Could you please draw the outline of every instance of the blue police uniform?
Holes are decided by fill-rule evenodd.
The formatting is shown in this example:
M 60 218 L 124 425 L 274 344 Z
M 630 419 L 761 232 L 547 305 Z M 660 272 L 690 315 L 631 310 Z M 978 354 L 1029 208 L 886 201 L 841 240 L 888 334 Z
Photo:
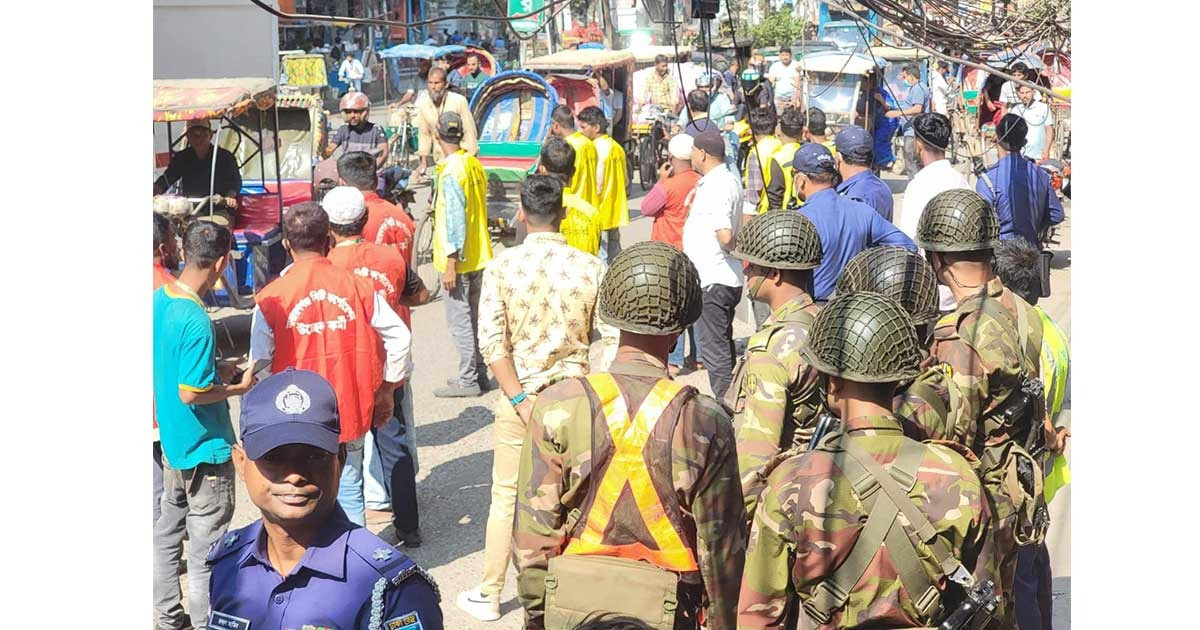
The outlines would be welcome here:
M 439 590 L 431 577 L 404 554 L 360 526 L 351 523 L 339 506 L 334 514 L 322 528 L 315 545 L 308 548 L 300 562 L 287 577 L 282 577 L 271 565 L 265 548 L 266 539 L 261 520 L 228 534 L 211 549 L 207 560 L 211 568 L 209 628 L 228 630 L 333 629 L 443 630 Z
M 814 271 L 814 300 L 827 300 L 833 292 L 836 281 L 841 272 L 851 259 L 864 249 L 884 245 L 897 245 L 916 252 L 916 245 L 910 238 L 866 204 L 839 195 L 831 188 L 817 192 L 809 197 L 799 211 L 811 220 L 816 228 L 822 242 L 823 254 L 821 263 Z
M 858 173 L 843 181 L 836 189 L 837 193 L 850 199 L 864 203 L 874 209 L 881 217 L 890 222 L 893 218 L 894 203 L 891 189 L 878 177 L 869 170 Z
M 1065 219 L 1064 209 L 1053 188 L 1048 174 L 1033 162 L 1017 153 L 1009 153 L 986 171 L 994 189 L 981 177 L 977 182 L 976 191 L 993 205 L 1000 223 L 1000 239 L 1021 237 L 1035 245 L 1039 244 L 1038 233 L 1044 225 L 1057 225 Z

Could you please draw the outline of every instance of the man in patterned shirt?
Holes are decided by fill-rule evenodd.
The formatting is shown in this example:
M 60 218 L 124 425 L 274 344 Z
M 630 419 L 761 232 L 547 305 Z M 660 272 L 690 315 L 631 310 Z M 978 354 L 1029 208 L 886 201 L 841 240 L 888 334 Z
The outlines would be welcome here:
M 597 257 L 569 246 L 559 229 L 564 216 L 563 185 L 559 177 L 533 174 L 523 184 L 518 218 L 529 232 L 521 246 L 502 251 L 484 270 L 479 316 L 479 348 L 504 394 L 494 408 L 496 433 L 491 506 L 486 530 L 484 579 L 478 587 L 458 594 L 457 605 L 480 621 L 499 619 L 499 597 L 509 563 L 520 456 L 535 396 L 542 388 L 566 378 L 588 374 L 590 340 L 601 325 L 594 321 L 603 265 Z M 615 350 L 616 330 L 606 326 L 604 337 Z

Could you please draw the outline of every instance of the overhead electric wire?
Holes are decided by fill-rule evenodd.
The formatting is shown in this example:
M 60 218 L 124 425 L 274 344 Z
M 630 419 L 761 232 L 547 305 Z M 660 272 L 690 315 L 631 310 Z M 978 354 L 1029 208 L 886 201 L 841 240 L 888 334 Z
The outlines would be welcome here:
M 337 23 L 343 23 L 355 25 L 371 25 L 408 28 L 449 21 L 465 20 L 499 22 L 508 22 L 515 20 L 524 19 L 538 15 L 556 6 L 569 4 L 572 0 L 550 0 L 541 8 L 528 13 L 505 16 L 472 15 L 468 14 L 454 14 L 411 22 L 373 18 L 361 18 L 341 16 L 332 16 L 312 14 L 286 13 L 259 0 L 248 0 L 253 4 L 280 19 L 295 20 L 306 20 L 318 22 Z

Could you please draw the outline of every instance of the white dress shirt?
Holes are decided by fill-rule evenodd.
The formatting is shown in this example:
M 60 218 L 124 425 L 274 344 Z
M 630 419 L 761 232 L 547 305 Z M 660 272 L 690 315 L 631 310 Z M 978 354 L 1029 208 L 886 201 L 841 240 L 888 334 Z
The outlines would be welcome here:
M 739 215 L 743 200 L 743 190 L 740 179 L 721 163 L 712 169 L 699 180 L 693 193 L 688 214 L 684 224 L 682 238 L 683 251 L 697 268 L 702 288 L 717 284 L 738 288 L 743 285 L 742 264 L 721 247 L 716 232 L 725 228 L 736 234 L 738 226 L 741 222 Z

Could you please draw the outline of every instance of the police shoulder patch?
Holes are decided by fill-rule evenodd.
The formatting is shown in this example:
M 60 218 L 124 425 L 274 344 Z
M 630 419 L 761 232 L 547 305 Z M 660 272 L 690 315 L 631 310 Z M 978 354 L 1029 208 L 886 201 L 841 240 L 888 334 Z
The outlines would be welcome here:
M 406 567 L 389 580 L 391 585 L 397 586 L 414 575 L 420 576 L 432 589 L 437 600 L 441 602 L 440 590 L 436 582 L 431 575 L 414 562 L 411 565 Z
M 385 621 L 383 625 L 383 630 L 422 630 L 423 627 L 418 612 L 414 611 Z

